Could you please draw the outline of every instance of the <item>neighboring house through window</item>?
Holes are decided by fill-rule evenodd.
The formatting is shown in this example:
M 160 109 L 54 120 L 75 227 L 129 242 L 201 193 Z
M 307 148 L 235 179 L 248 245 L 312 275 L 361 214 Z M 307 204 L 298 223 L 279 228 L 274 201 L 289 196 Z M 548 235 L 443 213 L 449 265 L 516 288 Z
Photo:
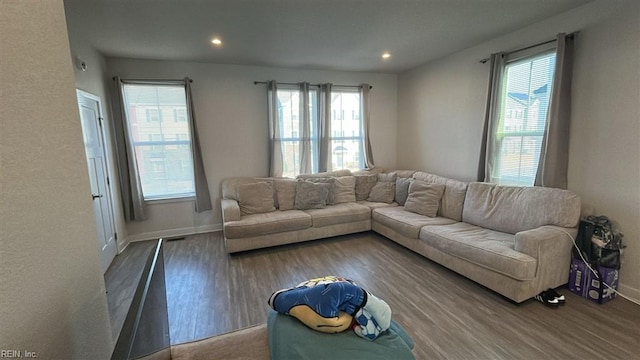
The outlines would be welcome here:
M 327 171 L 342 169 L 358 170 L 364 168 L 363 145 L 363 132 L 360 95 L 357 89 L 332 89 L 331 94 L 330 131 L 326 139 L 319 139 L 320 130 L 318 102 L 319 90 L 316 86 L 310 86 L 309 90 L 308 109 L 309 113 L 308 120 L 311 154 L 312 172 L 318 172 L 319 143 L 324 140 L 329 142 L 330 161 L 327 165 Z M 283 171 L 282 176 L 293 177 L 301 173 L 300 164 L 302 136 L 303 132 L 301 119 L 303 118 L 301 111 L 302 92 L 295 86 L 280 85 L 277 91 L 278 105 L 278 119 L 281 136 L 283 159 Z
M 521 58 L 507 61 L 499 90 L 499 108 L 493 141 L 495 148 L 493 155 L 493 169 L 489 180 L 498 184 L 529 186 L 533 185 L 536 176 L 545 129 L 551 91 L 553 84 L 553 76 L 556 56 L 553 50 Z
M 339 90 L 333 89 L 331 96 L 331 107 L 332 111 L 330 143 L 331 155 L 331 167 L 328 171 L 342 169 L 356 170 L 364 168 L 364 160 L 361 155 L 363 152 L 363 128 L 360 119 L 360 103 L 360 93 L 356 90 Z
M 151 200 L 190 197 L 194 196 L 194 175 L 189 124 L 187 117 L 185 87 L 178 85 L 158 85 L 146 84 L 123 84 L 123 92 L 126 121 L 130 131 L 143 193 L 145 200 Z
M 301 120 L 303 117 L 301 106 L 302 97 L 303 95 L 297 87 L 293 86 L 290 87 L 284 86 L 277 90 L 278 104 L 278 117 L 280 124 L 281 137 L 283 157 L 283 172 L 282 176 L 289 177 L 294 177 L 300 173 L 301 144 L 303 131 Z M 309 88 L 309 105 L 307 110 L 309 114 L 310 137 L 311 147 L 312 171 L 317 171 L 318 145 L 317 146 L 318 135 L 317 96 L 318 92 L 317 88 Z

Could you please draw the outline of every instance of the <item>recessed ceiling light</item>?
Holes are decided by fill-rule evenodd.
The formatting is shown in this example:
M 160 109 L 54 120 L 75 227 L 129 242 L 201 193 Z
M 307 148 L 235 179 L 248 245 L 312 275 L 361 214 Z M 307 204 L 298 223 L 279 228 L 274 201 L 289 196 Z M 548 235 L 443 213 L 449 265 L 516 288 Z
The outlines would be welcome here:
M 220 39 L 216 37 L 211 40 L 211 42 L 213 45 L 218 46 L 222 45 L 222 43 L 221 39 Z
M 385 59 L 387 59 L 391 57 L 391 54 L 389 52 L 385 52 L 382 54 L 382 58 Z

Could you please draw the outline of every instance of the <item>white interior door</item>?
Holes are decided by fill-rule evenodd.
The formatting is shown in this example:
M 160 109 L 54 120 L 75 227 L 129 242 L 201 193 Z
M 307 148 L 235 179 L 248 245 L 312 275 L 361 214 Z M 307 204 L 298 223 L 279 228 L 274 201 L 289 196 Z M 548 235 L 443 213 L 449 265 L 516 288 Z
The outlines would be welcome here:
M 102 119 L 100 98 L 88 93 L 78 90 L 77 94 L 84 139 L 86 155 L 91 186 L 91 196 L 93 200 L 93 208 L 96 220 L 98 244 L 100 253 L 103 274 L 107 269 L 117 253 L 116 234 L 113 218 L 111 195 L 109 189 L 109 180 L 107 170 L 102 128 Z

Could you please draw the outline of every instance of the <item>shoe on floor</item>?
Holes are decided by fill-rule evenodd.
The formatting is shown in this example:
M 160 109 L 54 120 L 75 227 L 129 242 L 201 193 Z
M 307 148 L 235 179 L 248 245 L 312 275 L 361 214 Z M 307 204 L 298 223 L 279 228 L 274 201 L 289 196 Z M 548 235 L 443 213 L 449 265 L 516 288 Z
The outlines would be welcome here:
M 562 305 L 565 304 L 565 296 L 560 294 L 555 291 L 555 289 L 547 289 L 549 290 L 545 291 L 555 298 L 558 302 L 558 304 Z
M 559 301 L 550 293 L 548 291 L 544 291 L 534 297 L 536 300 L 546 305 L 547 306 L 553 307 L 557 307 L 559 305 Z

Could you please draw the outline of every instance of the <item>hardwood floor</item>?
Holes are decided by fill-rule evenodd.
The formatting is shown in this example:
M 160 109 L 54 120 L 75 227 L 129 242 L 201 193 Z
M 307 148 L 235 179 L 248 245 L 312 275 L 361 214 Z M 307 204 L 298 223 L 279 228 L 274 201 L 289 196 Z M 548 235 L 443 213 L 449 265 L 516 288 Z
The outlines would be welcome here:
M 267 299 L 272 292 L 318 276 L 337 275 L 350 278 L 364 288 L 386 301 L 392 308 L 394 320 L 401 324 L 415 341 L 415 354 L 418 359 L 590 359 L 602 358 L 637 359 L 640 351 L 640 306 L 620 298 L 601 306 L 575 295 L 563 288 L 557 290 L 567 297 L 567 304 L 557 309 L 551 309 L 533 300 L 517 304 L 373 232 L 364 233 L 254 251 L 229 256 L 224 252 L 223 235 L 219 232 L 190 236 L 185 239 L 165 242 L 164 252 L 169 320 L 172 344 L 204 338 L 266 321 Z M 126 297 L 129 291 L 132 295 L 147 252 L 155 242 L 132 243 L 114 262 L 105 276 L 114 336 L 118 333 L 131 299 Z

